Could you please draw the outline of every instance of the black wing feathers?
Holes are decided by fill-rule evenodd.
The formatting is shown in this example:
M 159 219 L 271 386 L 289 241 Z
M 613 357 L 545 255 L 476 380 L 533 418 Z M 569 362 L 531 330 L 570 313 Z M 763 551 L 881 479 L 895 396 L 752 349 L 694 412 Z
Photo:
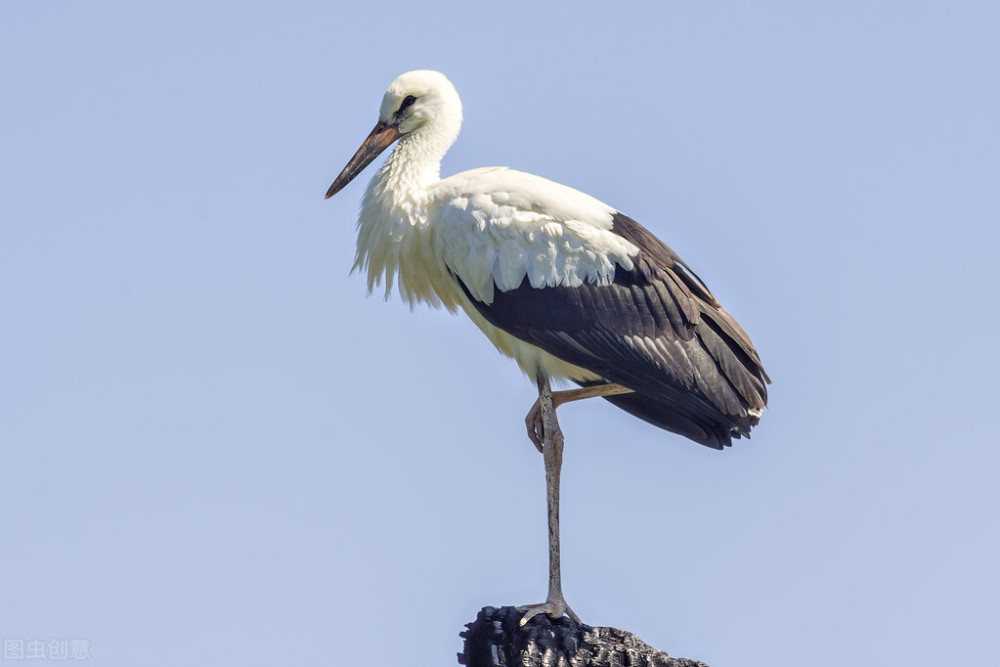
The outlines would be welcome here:
M 570 363 L 634 390 L 630 393 L 607 397 L 608 401 L 650 423 L 716 449 L 731 444 L 731 437 L 748 436 L 766 402 L 766 376 L 749 338 L 721 306 L 701 280 L 666 245 L 630 218 L 616 213 L 613 230 L 640 248 L 631 270 L 616 265 L 614 281 L 609 285 L 533 288 L 526 278 L 517 289 L 504 292 L 497 290 L 490 306 L 469 298 L 489 323 Z
M 649 281 L 662 277 L 661 273 L 664 269 L 671 270 L 671 278 L 683 286 L 688 296 L 696 296 L 711 306 L 722 307 L 700 279 L 672 249 L 634 220 L 620 213 L 613 215 L 613 231 L 631 242 L 642 250 L 637 265 L 640 274 Z

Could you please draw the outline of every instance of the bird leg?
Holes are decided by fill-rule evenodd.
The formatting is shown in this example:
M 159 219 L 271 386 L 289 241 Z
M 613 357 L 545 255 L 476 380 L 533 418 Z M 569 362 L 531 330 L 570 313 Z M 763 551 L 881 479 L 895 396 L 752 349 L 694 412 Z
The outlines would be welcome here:
M 619 384 L 613 383 L 604 383 L 576 389 L 550 392 L 553 411 L 562 404 L 582 399 L 628 393 L 634 391 Z M 541 407 L 541 387 L 539 396 L 526 417 L 525 422 L 529 438 L 539 452 L 543 454 L 542 436 L 544 429 Z
M 549 582 L 547 599 L 544 603 L 520 606 L 518 610 L 525 613 L 519 624 L 523 627 L 532 617 L 544 612 L 552 618 L 558 618 L 566 614 L 579 623 L 580 619 L 570 608 L 564 599 L 561 588 L 560 544 L 559 539 L 559 485 L 564 441 L 556 416 L 553 395 L 547 378 L 541 377 L 538 379 L 539 397 L 535 405 L 540 415 L 542 450 L 544 458 L 546 479 L 549 555 Z

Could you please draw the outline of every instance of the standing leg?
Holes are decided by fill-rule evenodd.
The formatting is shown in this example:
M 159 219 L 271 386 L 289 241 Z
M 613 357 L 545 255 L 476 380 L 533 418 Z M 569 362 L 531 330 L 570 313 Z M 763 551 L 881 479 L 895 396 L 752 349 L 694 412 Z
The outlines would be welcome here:
M 542 431 L 541 436 L 546 478 L 549 555 L 549 583 L 547 600 L 543 603 L 517 607 L 526 614 L 521 621 L 522 626 L 534 616 L 543 612 L 553 618 L 558 618 L 567 613 L 574 621 L 581 622 L 565 601 L 561 587 L 560 544 L 559 539 L 559 497 L 560 475 L 564 442 L 562 433 L 559 427 L 552 399 L 552 392 L 547 378 L 538 378 L 539 398 L 537 404 L 541 417 Z

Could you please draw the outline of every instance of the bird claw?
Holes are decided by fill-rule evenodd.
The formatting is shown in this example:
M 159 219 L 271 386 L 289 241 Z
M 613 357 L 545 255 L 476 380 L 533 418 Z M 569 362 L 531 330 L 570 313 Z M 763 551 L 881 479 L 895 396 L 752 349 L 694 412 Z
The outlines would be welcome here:
M 543 453 L 544 427 L 541 409 L 538 401 L 536 400 L 525 419 L 528 436 L 531 441 L 539 453 Z
M 530 619 L 539 614 L 544 613 L 552 619 L 557 619 L 565 615 L 569 616 L 576 623 L 582 623 L 580 619 L 561 596 L 559 599 L 550 599 L 543 603 L 517 606 L 516 609 L 520 612 L 525 612 L 519 624 L 522 627 L 528 623 Z

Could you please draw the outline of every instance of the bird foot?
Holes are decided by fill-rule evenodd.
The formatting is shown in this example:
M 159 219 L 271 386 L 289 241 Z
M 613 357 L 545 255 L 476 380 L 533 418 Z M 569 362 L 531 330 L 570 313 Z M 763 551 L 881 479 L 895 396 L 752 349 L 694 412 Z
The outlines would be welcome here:
M 565 403 L 593 397 L 606 396 L 628 393 L 632 393 L 633 390 L 619 384 L 607 382 L 575 389 L 550 392 L 553 414 L 556 408 Z M 545 431 L 540 402 L 541 396 L 535 402 L 526 417 L 525 422 L 529 438 L 539 452 L 543 453 L 543 442 L 545 438 Z
M 561 596 L 555 599 L 551 598 L 543 603 L 517 606 L 516 610 L 525 613 L 520 622 L 520 626 L 527 624 L 530 619 L 539 614 L 544 613 L 552 619 L 558 619 L 564 615 L 568 616 L 577 623 L 582 623 L 580 619 Z
M 525 419 L 528 436 L 531 441 L 539 453 L 543 453 L 544 427 L 541 408 L 538 400 L 536 400 Z

